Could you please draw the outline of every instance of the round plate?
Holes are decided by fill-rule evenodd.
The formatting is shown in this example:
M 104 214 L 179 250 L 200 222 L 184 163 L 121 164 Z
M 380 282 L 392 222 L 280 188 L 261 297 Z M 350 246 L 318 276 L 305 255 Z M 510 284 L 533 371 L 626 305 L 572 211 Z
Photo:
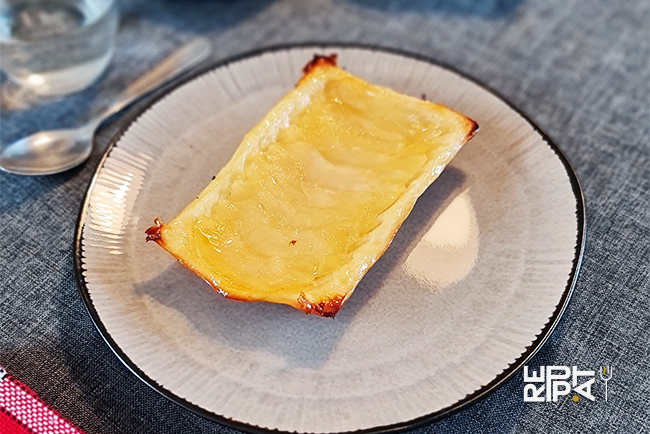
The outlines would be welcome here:
M 526 117 L 494 93 L 466 76 L 426 59 L 370 47 L 313 45 L 274 48 L 225 61 L 184 81 L 127 122 L 98 167 L 80 215 L 75 256 L 77 276 L 85 304 L 103 337 L 122 361 L 146 383 L 176 403 L 223 424 L 250 431 L 320 432 L 393 431 L 424 424 L 478 399 L 507 379 L 542 346 L 562 314 L 575 282 L 583 249 L 584 205 L 577 177 L 557 147 Z M 154 243 L 145 243 L 145 231 L 159 215 L 166 222 L 176 216 L 209 182 L 232 155 L 242 138 L 294 85 L 314 53 L 337 53 L 341 67 L 373 83 L 446 105 L 479 122 L 480 130 L 418 202 L 384 255 L 367 274 L 335 320 L 306 315 L 287 306 L 264 303 L 240 303 L 223 298 Z

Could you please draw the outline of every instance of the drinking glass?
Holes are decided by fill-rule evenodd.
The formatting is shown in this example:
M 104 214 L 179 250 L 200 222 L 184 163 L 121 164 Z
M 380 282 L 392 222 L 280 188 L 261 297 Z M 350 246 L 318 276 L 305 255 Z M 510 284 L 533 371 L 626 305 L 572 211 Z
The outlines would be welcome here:
M 71 93 L 87 87 L 100 77 L 108 65 L 113 54 L 118 21 L 118 15 L 115 0 L 0 0 L 0 67 L 11 79 L 19 84 L 30 88 L 39 95 L 54 96 Z

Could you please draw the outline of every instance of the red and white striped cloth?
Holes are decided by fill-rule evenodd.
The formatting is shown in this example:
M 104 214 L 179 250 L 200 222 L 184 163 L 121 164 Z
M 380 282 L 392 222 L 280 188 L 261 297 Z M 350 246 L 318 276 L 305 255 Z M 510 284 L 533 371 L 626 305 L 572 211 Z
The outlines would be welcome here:
M 84 434 L 80 430 L 69 423 L 57 412 L 49 407 L 28 387 L 8 375 L 4 369 L 0 366 L 0 434 Z

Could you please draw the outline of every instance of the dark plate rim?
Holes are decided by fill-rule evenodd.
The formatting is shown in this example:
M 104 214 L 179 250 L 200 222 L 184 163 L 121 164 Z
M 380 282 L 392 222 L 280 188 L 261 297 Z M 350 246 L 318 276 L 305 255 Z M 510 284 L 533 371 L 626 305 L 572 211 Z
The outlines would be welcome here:
M 537 337 L 525 351 L 500 374 L 487 384 L 448 407 L 415 419 L 394 424 L 336 434 L 380 434 L 396 433 L 411 430 L 431 423 L 453 414 L 483 398 L 498 388 L 532 358 L 547 341 L 562 317 L 576 284 L 584 253 L 586 220 L 584 195 L 575 171 L 566 157 L 550 137 L 520 109 L 489 86 L 452 66 L 420 54 L 409 52 L 405 50 L 360 43 L 338 42 L 305 42 L 301 43 L 268 46 L 250 51 L 211 63 L 175 81 L 154 97 L 134 114 L 130 114 L 117 121 L 120 125 L 119 131 L 114 135 L 96 168 L 85 195 L 79 212 L 74 240 L 74 270 L 77 283 L 85 306 L 95 326 L 109 347 L 125 366 L 143 382 L 171 401 L 209 420 L 243 431 L 258 434 L 290 434 L 289 432 L 265 428 L 230 419 L 211 412 L 176 395 L 149 377 L 123 352 L 105 328 L 91 299 L 83 272 L 84 271 L 81 254 L 82 233 L 90 197 L 99 174 L 112 149 L 137 118 L 167 95 L 188 82 L 202 75 L 235 62 L 273 52 L 302 48 L 314 48 L 315 50 L 343 48 L 356 48 L 393 54 L 425 62 L 448 70 L 468 80 L 486 90 L 498 98 L 525 119 L 555 153 L 564 166 L 576 200 L 577 237 L 572 269 L 565 289 L 555 310 L 547 323 Z

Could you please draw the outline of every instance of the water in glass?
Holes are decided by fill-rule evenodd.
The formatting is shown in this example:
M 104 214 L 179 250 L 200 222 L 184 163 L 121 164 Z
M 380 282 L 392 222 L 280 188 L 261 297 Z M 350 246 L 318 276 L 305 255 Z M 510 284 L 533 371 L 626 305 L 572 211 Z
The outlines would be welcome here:
M 42 95 L 58 95 L 70 93 L 84 88 L 93 83 L 105 70 L 113 54 L 118 19 L 114 0 L 1 0 L 0 5 L 0 66 L 7 75 L 15 81 L 30 88 Z

